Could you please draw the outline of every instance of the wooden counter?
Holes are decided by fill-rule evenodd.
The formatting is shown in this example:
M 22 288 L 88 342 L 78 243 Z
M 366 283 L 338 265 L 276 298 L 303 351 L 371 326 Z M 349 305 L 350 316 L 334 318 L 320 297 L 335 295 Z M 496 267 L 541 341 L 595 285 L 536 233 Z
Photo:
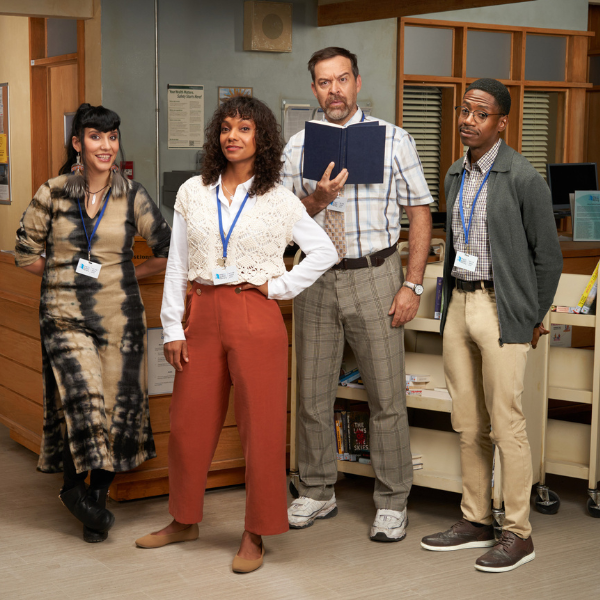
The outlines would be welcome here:
M 41 279 L 15 266 L 13 254 L 0 253 L 0 334 L 2 341 L 0 345 L 0 422 L 9 428 L 11 438 L 39 455 L 43 420 L 42 366 L 38 310 Z M 170 428 L 169 409 L 171 394 L 150 396 L 150 417 L 156 445 L 157 457 L 146 462 L 133 471 L 118 474 L 110 490 L 111 497 L 116 500 L 126 500 L 168 493 L 168 441 Z M 210 470 L 207 487 L 216 487 L 244 483 L 245 465 L 233 409 L 233 387 L 229 409 Z M 159 316 L 163 285 L 163 274 L 139 281 L 145 307 L 148 327 L 161 327 Z M 143 239 L 136 238 L 134 262 L 138 263 L 152 254 Z M 292 301 L 284 301 L 279 303 L 290 338 Z M 289 413 L 290 391 L 288 385 L 288 453 L 289 449 Z M 291 345 L 287 355 L 291 361 Z

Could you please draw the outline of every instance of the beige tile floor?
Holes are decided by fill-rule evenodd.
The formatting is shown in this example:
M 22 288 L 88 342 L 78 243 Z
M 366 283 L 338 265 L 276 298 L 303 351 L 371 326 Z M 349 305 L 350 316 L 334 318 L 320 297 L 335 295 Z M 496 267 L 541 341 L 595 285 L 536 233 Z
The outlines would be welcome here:
M 234 575 L 229 568 L 243 528 L 244 489 L 239 487 L 210 491 L 206 497 L 205 517 L 199 541 L 152 550 L 136 549 L 133 540 L 168 523 L 167 497 L 109 504 L 118 519 L 106 543 L 91 545 L 81 541 L 81 527 L 57 499 L 61 475 L 46 475 L 35 472 L 36 456 L 10 439 L 6 428 L 0 425 L 0 600 L 99 600 L 278 599 L 397 599 L 476 600 L 484 598 L 526 600 L 589 600 L 600 598 L 600 519 L 591 519 L 585 509 L 585 481 L 554 477 L 548 479 L 551 486 L 562 498 L 561 512 L 553 517 L 532 513 L 537 559 L 510 574 L 480 574 L 472 566 L 480 551 L 433 553 L 422 550 L 418 542 L 423 535 L 446 528 L 459 517 L 459 495 L 414 487 L 409 503 L 410 524 L 407 539 L 397 544 L 377 544 L 366 537 L 374 514 L 371 479 L 341 477 L 337 487 L 339 515 L 331 520 L 318 522 L 313 528 L 264 539 L 268 551 L 263 569 L 249 575 Z

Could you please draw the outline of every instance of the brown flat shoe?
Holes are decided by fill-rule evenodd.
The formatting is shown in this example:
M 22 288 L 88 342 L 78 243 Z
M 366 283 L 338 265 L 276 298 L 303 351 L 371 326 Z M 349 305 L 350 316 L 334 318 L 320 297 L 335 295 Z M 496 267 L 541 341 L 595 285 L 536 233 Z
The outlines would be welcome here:
M 264 544 L 261 542 L 262 553 L 260 558 L 255 560 L 249 560 L 241 558 L 238 554 L 234 557 L 232 565 L 233 572 L 238 573 L 247 573 L 252 572 L 256 570 L 262 566 L 265 552 Z
M 154 548 L 158 548 L 172 543 L 190 541 L 196 540 L 199 536 L 198 524 L 193 524 L 189 527 L 179 532 L 163 535 L 149 534 L 136 540 L 135 542 L 138 547 L 147 549 Z

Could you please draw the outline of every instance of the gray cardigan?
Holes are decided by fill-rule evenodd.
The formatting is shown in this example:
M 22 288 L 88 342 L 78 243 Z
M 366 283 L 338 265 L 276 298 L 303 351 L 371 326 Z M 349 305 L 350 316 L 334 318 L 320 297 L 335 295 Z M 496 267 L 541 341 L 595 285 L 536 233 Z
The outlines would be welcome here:
M 550 192 L 547 184 L 532 166 L 529 161 L 502 141 L 488 180 L 487 216 L 498 317 L 500 325 L 500 343 L 526 343 L 531 341 L 535 324 L 542 321 L 552 303 L 562 270 L 562 256 L 552 209 Z M 440 331 L 443 333 L 448 307 L 455 281 L 451 274 L 456 252 L 453 246 L 452 216 L 453 208 L 459 192 L 464 160 L 462 157 L 450 167 L 445 179 L 445 188 L 447 207 L 447 243 L 444 270 L 443 293 L 443 308 Z

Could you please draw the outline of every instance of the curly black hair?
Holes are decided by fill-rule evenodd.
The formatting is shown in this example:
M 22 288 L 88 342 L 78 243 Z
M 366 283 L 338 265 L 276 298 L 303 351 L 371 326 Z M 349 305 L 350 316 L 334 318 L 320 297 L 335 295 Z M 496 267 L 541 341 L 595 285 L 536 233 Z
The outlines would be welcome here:
M 228 162 L 222 151 L 220 141 L 221 126 L 224 120 L 229 117 L 238 117 L 253 121 L 256 128 L 255 138 L 256 142 L 256 153 L 254 167 L 254 178 L 252 186 L 249 191 L 250 195 L 263 195 L 271 189 L 281 181 L 282 155 L 284 146 L 279 126 L 273 113 L 267 105 L 258 99 L 244 96 L 237 96 L 229 99 L 219 106 L 213 115 L 205 131 L 205 142 L 203 147 L 205 152 L 201 173 L 204 185 L 210 185 L 216 183 L 220 175 L 224 174 Z

